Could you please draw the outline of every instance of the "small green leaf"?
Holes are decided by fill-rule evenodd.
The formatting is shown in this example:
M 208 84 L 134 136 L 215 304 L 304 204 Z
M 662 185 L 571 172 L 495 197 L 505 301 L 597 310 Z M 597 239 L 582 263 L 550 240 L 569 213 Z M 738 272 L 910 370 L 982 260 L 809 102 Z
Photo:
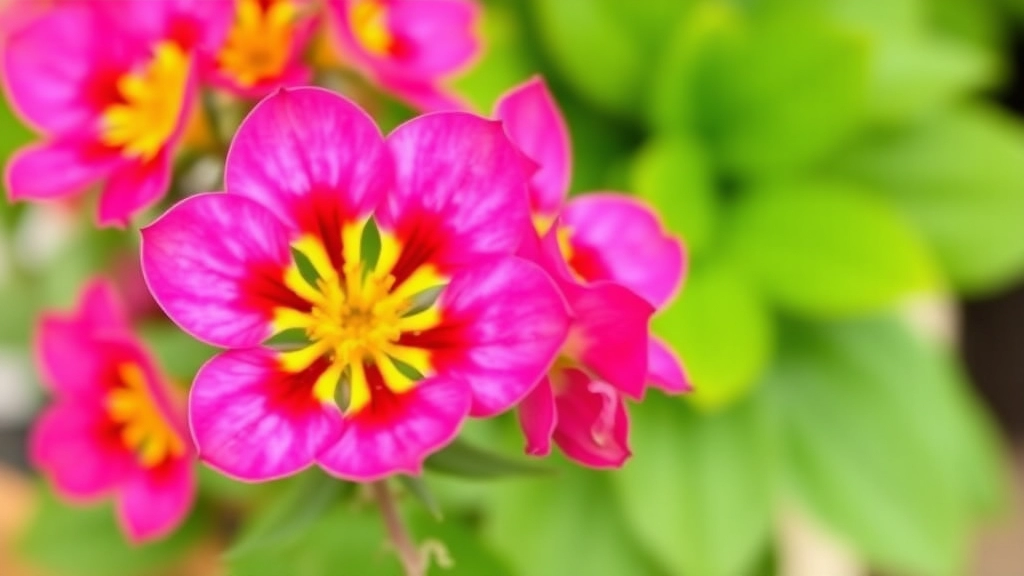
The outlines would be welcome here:
M 654 330 L 673 346 L 683 359 L 695 390 L 686 397 L 698 406 L 710 409 L 723 407 L 744 396 L 761 375 L 771 357 L 773 345 L 773 321 L 770 311 L 757 293 L 726 262 L 720 261 L 712 265 L 696 266 L 690 273 L 682 293 L 673 304 L 653 319 Z
M 553 470 L 549 467 L 520 458 L 513 458 L 485 450 L 457 439 L 445 448 L 427 458 L 425 465 L 426 469 L 440 473 L 471 478 L 490 479 L 511 476 L 538 475 L 552 474 Z
M 423 505 L 426 510 L 437 520 L 443 519 L 443 512 L 440 504 L 426 483 L 422 478 L 403 475 L 398 476 L 399 481 L 408 492 L 412 496 Z
M 681 402 L 655 394 L 631 409 L 631 444 L 634 455 L 624 468 L 612 477 L 631 529 L 639 542 L 675 574 L 692 574 L 704 576 L 746 576 L 762 556 L 769 540 L 774 489 L 773 474 L 774 455 L 766 421 L 754 397 L 714 416 L 698 413 Z
M 907 296 L 936 286 L 936 274 L 928 250 L 905 219 L 886 202 L 869 192 L 848 184 L 804 182 L 749 191 L 737 204 L 730 226 L 730 242 L 737 261 L 772 300 L 788 310 L 812 317 L 831 317 L 855 315 L 890 307 Z

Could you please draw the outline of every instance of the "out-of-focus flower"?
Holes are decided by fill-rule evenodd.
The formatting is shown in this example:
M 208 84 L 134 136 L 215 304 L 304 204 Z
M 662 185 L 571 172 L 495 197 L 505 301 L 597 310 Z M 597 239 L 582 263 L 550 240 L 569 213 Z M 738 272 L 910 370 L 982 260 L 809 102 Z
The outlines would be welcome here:
M 647 382 L 673 394 L 690 389 L 678 360 L 668 346 L 648 335 L 647 320 L 652 312 L 669 302 L 680 286 L 684 270 L 684 255 L 681 242 L 666 233 L 653 211 L 631 196 L 609 192 L 589 193 L 566 201 L 570 170 L 569 140 L 565 123 L 543 81 L 537 78 L 509 91 L 498 103 L 495 115 L 502 120 L 509 137 L 537 166 L 530 183 L 530 196 L 535 228 L 542 237 L 523 253 L 542 264 L 560 285 L 573 311 L 574 323 L 561 360 L 520 408 L 520 420 L 527 438 L 527 452 L 539 455 L 548 454 L 551 437 L 572 458 L 589 466 L 618 466 L 628 457 L 626 416 L 621 395 L 640 398 Z
M 195 81 L 195 55 L 220 45 L 232 12 L 230 0 L 173 0 L 154 2 L 138 0 L 118 2 L 58 2 L 21 24 L 7 37 L 3 53 L 4 84 L 10 100 L 23 119 L 40 133 L 43 141 L 18 151 L 8 164 L 5 177 L 11 199 L 54 199 L 79 193 L 95 182 L 104 181 L 98 216 L 101 225 L 125 225 L 132 215 L 159 199 L 168 189 L 174 149 L 191 110 Z
M 238 95 L 249 98 L 262 98 L 278 87 L 307 84 L 311 76 L 311 69 L 301 60 L 314 31 L 317 19 L 312 0 L 235 0 L 235 15 L 233 23 L 222 46 L 209 64 L 212 82 Z
M 442 86 L 443 80 L 471 63 L 479 51 L 479 42 L 475 35 L 475 28 L 479 19 L 478 8 L 473 0 L 327 0 L 328 14 L 331 20 L 332 36 L 343 61 L 361 71 L 384 89 L 417 108 L 426 111 L 465 109 L 466 105 Z
M 537 265 L 513 256 L 529 220 L 523 159 L 497 123 L 458 111 L 422 116 L 396 129 L 386 140 L 364 112 L 342 97 L 320 88 L 281 90 L 258 105 L 240 127 L 227 156 L 226 192 L 194 196 L 176 205 L 143 232 L 142 261 L 148 285 L 161 306 L 178 325 L 201 340 L 230 349 L 211 360 L 197 375 L 190 398 L 190 423 L 202 459 L 228 475 L 251 481 L 290 475 L 314 463 L 344 479 L 369 480 L 397 472 L 418 473 L 424 457 L 449 442 L 467 416 L 491 416 L 519 402 L 547 370 L 564 339 L 568 321 L 563 301 L 550 278 Z M 302 344 L 284 352 L 261 346 L 270 336 L 295 334 Z
M 136 338 L 109 283 L 96 279 L 86 286 L 76 310 L 69 315 L 48 312 L 41 317 L 35 351 L 46 383 L 54 397 L 54 403 L 45 410 L 33 429 L 30 444 L 30 459 L 52 481 L 60 495 L 74 502 L 91 502 L 111 495 L 115 499 L 118 519 L 125 533 L 132 541 L 149 541 L 166 535 L 182 522 L 191 508 L 196 492 L 194 455 L 187 439 L 184 408 L 173 403 L 164 380 L 142 343 Z

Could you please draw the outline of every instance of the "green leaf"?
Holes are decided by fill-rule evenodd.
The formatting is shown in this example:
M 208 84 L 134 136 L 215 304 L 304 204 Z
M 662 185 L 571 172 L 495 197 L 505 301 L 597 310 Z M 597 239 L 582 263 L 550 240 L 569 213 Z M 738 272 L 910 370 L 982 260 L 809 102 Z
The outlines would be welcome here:
M 485 526 L 485 533 L 492 547 L 503 556 L 520 576 L 565 576 L 569 575 L 604 576 L 622 576 L 626 575 L 663 576 L 661 572 L 639 548 L 627 530 L 606 473 L 587 470 L 571 464 L 555 479 L 528 479 L 496 485 Z
M 644 402 L 631 408 L 631 443 L 634 456 L 613 478 L 629 524 L 638 541 L 676 574 L 711 576 L 747 575 L 760 559 L 769 540 L 773 499 L 773 455 L 766 422 L 754 398 L 716 415 L 699 414 L 677 400 L 651 394 Z
M 165 540 L 140 546 L 129 543 L 118 527 L 113 507 L 108 504 L 86 507 L 73 507 L 63 503 L 47 488 L 39 492 L 39 500 L 36 514 L 20 545 L 20 550 L 33 564 L 59 574 L 70 576 L 137 576 L 162 572 L 183 556 L 203 533 L 203 527 L 208 524 L 196 513 L 181 527 Z
M 788 310 L 811 317 L 834 317 L 854 315 L 890 307 L 909 295 L 935 286 L 936 272 L 927 248 L 902 216 L 882 199 L 853 185 L 821 182 L 804 182 L 749 191 L 737 204 L 730 226 L 730 245 L 738 262 L 772 300 Z
M 689 255 L 694 256 L 703 252 L 712 241 L 719 212 L 715 189 L 709 167 L 700 147 L 688 139 L 681 137 L 664 137 L 651 141 L 637 153 L 632 168 L 632 188 L 638 196 L 651 203 L 658 211 L 670 231 L 681 236 L 684 240 Z
M 426 469 L 440 473 L 471 478 L 490 479 L 512 476 L 537 475 L 551 474 L 553 471 L 550 467 L 520 458 L 513 458 L 479 448 L 457 438 L 445 448 L 427 458 L 425 464 Z
M 0 167 L 5 167 L 15 150 L 29 142 L 32 137 L 31 133 L 15 116 L 6 99 L 0 96 Z M 11 229 L 23 209 L 23 204 L 10 204 L 5 190 L 0 187 L 0 231 L 4 228 Z
M 440 520 L 443 518 L 443 512 L 439 502 L 425 482 L 423 478 L 403 475 L 399 475 L 398 480 L 407 491 L 411 495 L 424 506 L 424 507 L 435 519 Z
M 931 245 L 942 267 L 956 288 L 972 294 L 989 292 L 1020 276 L 1024 268 L 1024 242 L 1020 241 L 1020 214 L 1024 214 L 1024 128 L 1018 121 L 989 108 L 971 107 L 937 117 L 915 129 L 868 141 L 844 154 L 842 164 L 835 169 L 846 177 L 866 184 L 882 193 L 917 226 Z
M 761 297 L 725 262 L 720 261 L 710 266 L 695 266 L 689 275 L 682 293 L 671 306 L 654 318 L 653 328 L 682 356 L 695 390 L 686 397 L 698 406 L 711 409 L 725 406 L 744 396 L 761 375 L 771 357 L 773 345 L 773 319 Z
M 965 389 L 966 385 L 945 355 L 913 338 L 897 321 L 871 319 L 825 326 L 795 325 L 786 330 L 777 364 L 762 386 L 782 428 L 786 476 L 791 489 L 810 509 L 874 563 L 898 573 L 964 574 L 970 535 L 979 517 L 999 504 L 1002 492 L 999 450 L 992 433 Z
M 227 558 L 241 558 L 259 551 L 267 547 L 300 539 L 352 485 L 327 475 L 319 470 L 311 470 L 298 477 L 288 480 L 285 488 L 278 493 L 274 499 L 264 504 L 256 515 L 248 521 L 240 536 L 227 553 Z

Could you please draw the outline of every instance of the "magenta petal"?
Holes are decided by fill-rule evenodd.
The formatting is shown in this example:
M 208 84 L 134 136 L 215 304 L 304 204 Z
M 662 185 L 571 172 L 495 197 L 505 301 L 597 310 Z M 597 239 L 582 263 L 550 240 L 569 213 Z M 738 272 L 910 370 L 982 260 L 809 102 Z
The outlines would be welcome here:
M 474 28 L 479 18 L 479 9 L 475 2 L 467 0 L 419 0 L 411 2 L 391 2 L 387 4 L 389 29 L 395 44 L 387 69 L 409 78 L 425 80 L 448 74 L 470 63 L 479 50 L 479 42 L 474 34 Z
M 620 194 L 603 192 L 581 195 L 568 202 L 563 212 L 563 223 L 569 230 L 573 251 L 572 268 L 588 280 L 611 280 L 624 285 L 660 308 L 672 298 L 681 285 L 685 266 L 685 257 L 681 242 L 666 231 L 651 208 L 637 199 Z
M 53 482 L 58 493 L 64 497 L 77 502 L 92 501 L 109 493 L 119 484 L 130 471 L 132 463 L 130 456 L 115 438 L 111 439 L 106 429 L 107 421 L 102 407 L 85 405 L 79 402 L 55 404 L 46 409 L 34 424 L 29 443 L 29 454 L 32 464 Z
M 673 350 L 666 343 L 652 336 L 648 343 L 648 383 L 670 394 L 677 394 L 692 391 L 692 386 L 686 375 L 681 362 Z
M 273 213 L 250 199 L 234 195 L 213 193 L 194 196 L 179 203 L 142 231 L 141 260 L 146 281 L 155 299 L 173 321 L 197 338 L 221 347 L 248 347 L 257 345 L 271 334 L 272 303 L 255 290 L 262 285 L 269 291 L 280 283 L 283 270 L 291 261 L 288 231 Z M 278 277 L 267 276 L 272 272 Z
M 243 350 L 230 350 L 215 357 L 202 367 L 196 377 L 189 398 L 190 427 L 202 460 L 224 474 L 245 481 L 264 481 L 296 473 L 312 464 L 320 452 L 337 440 L 342 430 L 341 414 L 336 405 L 320 403 L 313 395 L 313 387 L 322 370 L 311 369 L 299 374 L 284 373 L 279 367 L 277 353 L 267 349 L 254 348 Z
M 82 290 L 78 306 L 75 313 L 77 319 L 84 331 L 105 332 L 129 332 L 131 328 L 129 319 L 113 286 L 110 282 L 102 278 L 97 278 L 88 282 Z
M 107 176 L 120 162 L 116 155 L 98 150 L 92 145 L 76 141 L 63 140 L 31 145 L 20 150 L 12 157 L 6 167 L 5 178 L 9 196 L 12 200 L 27 199 L 43 200 L 72 196 L 82 192 L 89 186 Z
M 134 215 L 163 197 L 171 184 L 171 168 L 168 150 L 164 150 L 150 162 L 145 163 L 134 161 L 125 163 L 113 172 L 103 189 L 99 203 L 98 222 L 101 226 L 113 226 L 126 227 Z
M 621 398 L 612 386 L 599 380 L 593 380 L 580 370 L 568 369 L 556 377 L 561 377 L 561 389 L 556 394 L 558 420 L 553 439 L 568 457 L 586 466 L 597 468 L 619 468 L 631 454 L 628 445 L 628 417 Z
M 564 301 L 549 277 L 536 265 L 520 258 L 507 257 L 465 270 L 455 277 L 439 298 L 442 325 L 417 335 L 403 335 L 401 343 L 431 349 L 433 363 L 439 373 L 454 375 L 469 383 L 473 398 L 471 414 L 478 417 L 495 415 L 511 408 L 529 393 L 547 371 L 565 340 L 569 321 Z
M 446 272 L 497 254 L 509 254 L 515 250 L 530 222 L 524 167 L 526 160 L 505 136 L 499 123 L 461 112 L 444 112 L 418 117 L 397 128 L 386 140 L 395 160 L 396 178 L 394 189 L 378 212 L 378 220 L 382 229 L 393 232 L 403 241 L 413 241 L 427 245 L 418 249 L 425 258 Z
M 557 423 L 557 415 L 553 388 L 548 377 L 544 377 L 540 383 L 525 397 L 519 405 L 517 413 L 520 426 L 526 439 L 526 454 L 534 456 L 545 456 L 549 454 L 552 435 Z
M 571 171 L 571 158 L 568 132 L 563 117 L 542 78 L 536 77 L 508 92 L 499 100 L 495 112 L 496 117 L 501 120 L 510 139 L 539 166 L 531 179 L 530 191 L 532 208 L 536 213 L 548 215 L 558 214 L 567 193 Z
M 197 489 L 196 474 L 191 459 L 178 459 L 167 462 L 155 469 L 139 469 L 127 480 L 120 492 L 117 504 L 117 515 L 123 530 L 134 543 L 154 541 L 168 535 L 185 520 L 195 500 Z
M 319 455 L 318 462 L 327 472 L 342 478 L 355 481 L 371 481 L 396 473 L 417 475 L 421 473 L 424 459 L 450 442 L 458 432 L 469 408 L 470 398 L 466 385 L 461 381 L 442 376 L 423 379 L 409 392 L 395 396 L 384 417 L 369 411 L 345 418 L 343 432 L 339 440 Z
M 228 192 L 249 197 L 264 205 L 295 229 L 307 229 L 315 225 L 315 219 L 329 219 L 336 227 L 340 221 L 368 215 L 383 197 L 389 185 L 390 167 L 382 136 L 371 118 L 356 105 L 339 95 L 321 88 L 307 87 L 280 90 L 259 103 L 240 126 L 228 152 L 225 180 Z M 318 213 L 330 210 L 331 214 Z
M 581 286 L 567 293 L 574 318 L 567 346 L 567 354 L 577 359 L 601 378 L 631 397 L 640 398 L 643 394 L 648 367 L 647 362 L 647 343 L 649 336 L 649 321 L 654 309 L 649 303 L 622 286 L 607 281 L 594 284 Z

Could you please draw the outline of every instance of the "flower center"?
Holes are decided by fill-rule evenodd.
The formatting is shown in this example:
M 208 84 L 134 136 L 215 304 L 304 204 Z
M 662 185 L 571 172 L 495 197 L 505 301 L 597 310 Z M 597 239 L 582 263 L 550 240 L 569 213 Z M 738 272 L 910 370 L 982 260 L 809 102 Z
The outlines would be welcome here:
M 217 57 L 219 68 L 243 87 L 251 87 L 263 80 L 276 77 L 285 69 L 291 52 L 291 45 L 295 32 L 295 21 L 299 10 L 290 0 L 275 0 L 265 6 L 258 0 L 239 0 L 234 23 Z
M 584 277 L 572 266 L 576 254 L 571 241 L 572 235 L 572 229 L 566 226 L 559 224 L 555 232 L 558 247 L 561 255 L 569 269 L 575 279 L 583 281 Z M 534 215 L 533 220 L 534 227 L 542 237 L 546 235 L 555 224 L 555 219 L 546 216 Z
M 393 39 L 388 28 L 388 17 L 387 10 L 382 0 L 356 0 L 351 6 L 349 14 L 353 32 L 357 40 L 368 52 L 378 55 L 384 55 L 388 54 L 393 43 Z
M 153 468 L 172 458 L 181 457 L 185 452 L 184 440 L 166 421 L 149 390 L 142 369 L 134 363 L 125 363 L 118 366 L 118 379 L 120 385 L 109 392 L 106 399 L 106 408 L 109 416 L 120 428 L 121 439 L 125 446 L 134 453 L 142 467 Z
M 104 144 L 120 148 L 126 156 L 150 160 L 156 156 L 175 131 L 184 105 L 184 97 L 190 65 L 188 57 L 179 46 L 172 42 L 161 42 L 155 47 L 153 59 L 141 70 L 125 74 L 118 79 L 116 88 L 123 102 L 108 106 L 103 113 L 100 139 Z

